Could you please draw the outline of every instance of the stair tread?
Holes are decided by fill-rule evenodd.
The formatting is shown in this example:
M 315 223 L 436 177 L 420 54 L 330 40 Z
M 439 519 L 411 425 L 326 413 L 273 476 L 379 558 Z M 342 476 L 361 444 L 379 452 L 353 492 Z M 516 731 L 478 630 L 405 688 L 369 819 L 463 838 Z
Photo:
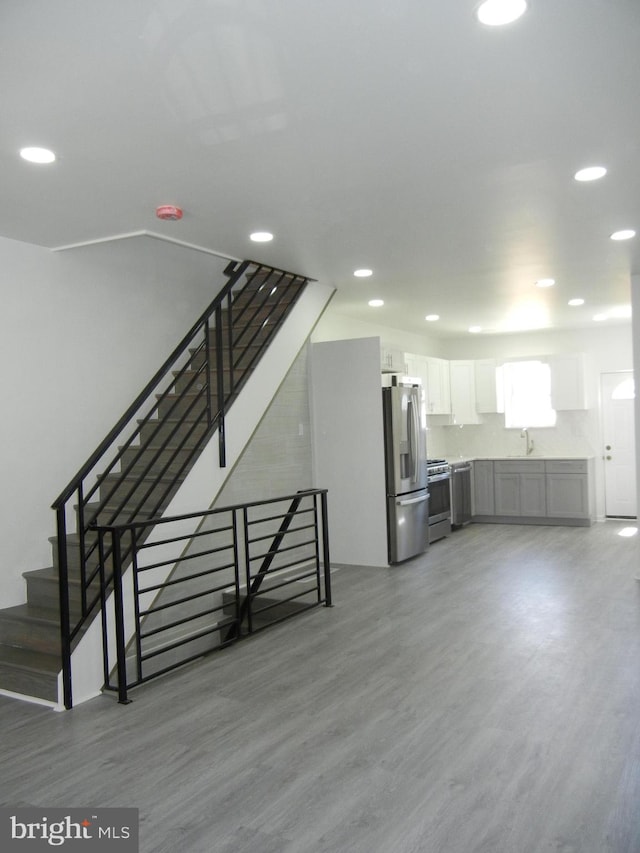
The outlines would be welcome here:
M 48 654 L 41 652 L 32 651 L 27 649 L 0 644 L 0 665 L 7 665 L 27 669 L 44 674 L 52 674 L 57 675 L 61 668 L 60 654 Z
M 59 625 L 60 621 L 59 613 L 55 610 L 37 605 L 31 605 L 27 603 L 18 605 L 0 610 L 0 620 L 5 619 L 27 621 L 36 621 L 42 624 L 47 623 L 54 625 Z
M 40 569 L 26 571 L 22 573 L 23 578 L 28 579 L 37 579 L 55 582 L 57 584 L 59 580 L 58 570 L 53 566 Z M 70 575 L 68 579 L 71 585 L 80 585 L 80 579 Z

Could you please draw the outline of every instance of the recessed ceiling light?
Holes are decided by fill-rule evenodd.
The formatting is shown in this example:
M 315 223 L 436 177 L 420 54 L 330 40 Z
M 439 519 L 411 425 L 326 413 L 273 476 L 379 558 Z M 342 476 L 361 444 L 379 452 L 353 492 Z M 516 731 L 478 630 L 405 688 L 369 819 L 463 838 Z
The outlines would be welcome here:
M 39 147 L 25 147 L 20 150 L 20 156 L 28 162 L 40 164 L 48 164 L 53 162 L 56 160 L 56 156 L 54 152 L 48 149 Z
M 588 182 L 598 180 L 606 175 L 607 169 L 601 166 L 592 166 L 579 169 L 574 176 L 574 180 L 581 182 Z
M 372 269 L 363 268 L 362 269 L 358 269 L 353 272 L 355 273 L 353 273 L 355 277 L 370 277 L 373 273 Z
M 272 241 L 274 236 L 272 233 L 265 231 L 258 231 L 250 234 L 250 239 L 254 242 L 268 242 Z
M 469 327 L 468 331 L 471 333 L 476 334 L 481 332 L 483 327 L 475 325 L 470 327 Z
M 439 320 L 440 318 L 441 317 L 437 314 L 428 314 L 430 315 L 426 315 L 425 320 L 430 322 L 434 322 Z
M 636 234 L 635 230 L 629 229 L 624 229 L 615 232 L 610 235 L 610 239 L 616 241 L 622 241 L 632 239 Z
M 601 322 L 607 320 L 607 315 L 605 314 L 597 314 L 593 316 L 593 320 L 596 322 Z
M 500 26 L 510 23 L 523 15 L 527 8 L 527 4 L 526 0 L 485 0 L 478 8 L 476 14 L 479 21 L 484 24 L 490 26 Z
M 373 299 L 368 302 L 368 306 L 376 308 L 384 305 L 384 301 L 381 299 Z
M 568 301 L 568 305 L 573 307 L 580 306 L 584 304 L 585 300 L 581 298 L 575 298 Z
M 550 287 L 555 285 L 555 279 L 551 278 L 544 278 L 536 281 L 535 283 L 537 287 L 544 288 Z

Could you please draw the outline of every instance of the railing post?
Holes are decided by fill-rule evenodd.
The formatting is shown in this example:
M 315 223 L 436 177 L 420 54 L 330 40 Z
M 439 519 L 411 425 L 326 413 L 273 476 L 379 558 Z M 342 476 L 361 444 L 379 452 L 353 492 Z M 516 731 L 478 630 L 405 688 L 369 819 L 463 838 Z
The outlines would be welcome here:
M 72 695 L 71 652 L 69 598 L 68 571 L 66 532 L 65 503 L 56 507 L 59 590 L 60 623 L 63 693 L 64 706 L 68 711 L 73 706 Z
M 208 426 L 212 426 L 213 420 L 212 389 L 211 386 L 211 332 L 208 319 L 204 323 L 205 362 L 207 397 L 207 412 Z
M 120 531 L 111 527 L 112 543 L 115 623 L 118 687 L 118 700 L 120 704 L 128 704 L 127 689 L 126 656 L 124 613 L 124 599 L 122 585 L 122 560 Z
M 215 333 L 216 355 L 217 395 L 218 423 L 219 464 L 222 469 L 226 466 L 225 410 L 224 376 L 223 361 L 223 344 L 222 311 L 221 305 L 217 305 L 215 312 Z M 210 358 L 209 353 L 207 358 Z M 208 366 L 210 370 L 210 364 Z
M 327 492 L 322 490 L 321 497 L 322 548 L 323 554 L 325 593 L 325 606 L 331 607 L 332 605 L 330 563 L 329 546 L 328 519 L 327 498 Z

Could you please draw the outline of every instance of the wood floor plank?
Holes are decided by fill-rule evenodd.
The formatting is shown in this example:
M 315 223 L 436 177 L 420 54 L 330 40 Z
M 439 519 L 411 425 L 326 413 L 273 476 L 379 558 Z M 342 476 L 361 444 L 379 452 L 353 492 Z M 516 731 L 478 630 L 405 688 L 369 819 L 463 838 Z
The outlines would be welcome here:
M 607 522 L 584 528 L 472 525 L 433 545 L 426 555 L 390 569 L 343 567 L 333 573 L 335 608 L 316 610 L 132 692 L 133 704 L 122 708 L 110 694 L 62 714 L 0 697 L 0 803 L 9 806 L 134 806 L 140 809 L 140 851 L 149 853 L 419 853 L 640 853 L 640 625 L 639 542 L 617 536 L 622 524 Z

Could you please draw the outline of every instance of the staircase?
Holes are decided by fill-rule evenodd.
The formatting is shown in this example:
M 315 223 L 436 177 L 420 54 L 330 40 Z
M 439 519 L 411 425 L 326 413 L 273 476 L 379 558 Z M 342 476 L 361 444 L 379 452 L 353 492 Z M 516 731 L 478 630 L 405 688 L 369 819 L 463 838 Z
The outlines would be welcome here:
M 225 272 L 229 280 L 220 293 L 54 504 L 57 521 L 57 535 L 51 539 L 53 566 L 25 573 L 27 603 L 0 610 L 0 689 L 58 703 L 61 672 L 65 707 L 72 707 L 70 655 L 99 611 L 104 591 L 109 589 L 110 554 L 98 554 L 98 539 L 92 527 L 157 517 L 165 511 L 205 446 L 218 431 L 220 467 L 226 466 L 225 418 L 227 413 L 309 281 L 305 278 L 248 261 L 229 265 Z

